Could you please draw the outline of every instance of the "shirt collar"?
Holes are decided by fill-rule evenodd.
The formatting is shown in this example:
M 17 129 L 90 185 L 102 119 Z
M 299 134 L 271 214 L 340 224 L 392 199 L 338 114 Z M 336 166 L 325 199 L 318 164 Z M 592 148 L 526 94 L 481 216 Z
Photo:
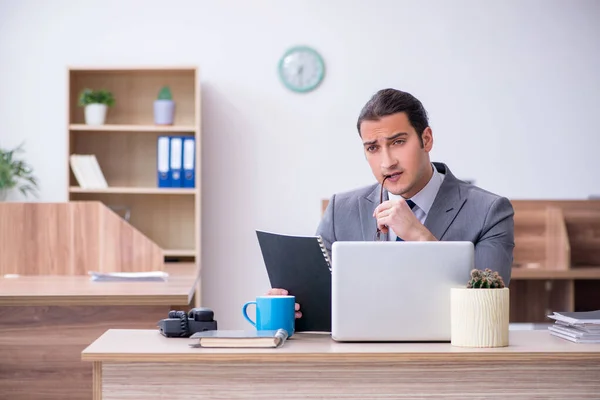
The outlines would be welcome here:
M 433 172 L 432 176 L 426 186 L 420 191 L 416 194 L 410 199 L 422 210 L 428 215 L 429 212 L 441 185 L 444 179 L 445 175 L 440 173 L 432 164 Z M 396 200 L 402 198 L 400 195 L 395 195 L 391 193 L 387 193 L 390 200 Z

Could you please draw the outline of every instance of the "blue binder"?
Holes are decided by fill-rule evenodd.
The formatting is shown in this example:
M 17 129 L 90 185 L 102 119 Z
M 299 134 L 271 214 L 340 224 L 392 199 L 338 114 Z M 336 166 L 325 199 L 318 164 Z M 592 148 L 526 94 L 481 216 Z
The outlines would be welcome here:
M 166 187 L 171 187 L 170 170 L 170 136 L 159 136 L 157 142 L 157 184 L 159 188 Z
M 183 138 L 179 136 L 170 136 L 170 173 L 171 187 L 182 187 L 183 159 Z
M 196 159 L 195 142 L 195 137 L 185 137 L 183 140 L 183 187 L 190 188 L 195 188 L 195 163 Z

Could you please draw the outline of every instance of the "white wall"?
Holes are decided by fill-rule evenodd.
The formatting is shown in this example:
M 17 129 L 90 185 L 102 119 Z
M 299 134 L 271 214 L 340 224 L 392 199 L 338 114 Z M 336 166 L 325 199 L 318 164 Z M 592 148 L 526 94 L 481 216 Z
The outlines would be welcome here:
M 362 104 L 379 88 L 394 87 L 410 91 L 423 101 L 430 114 L 435 140 L 433 159 L 446 162 L 459 177 L 474 179 L 485 188 L 513 198 L 583 198 L 600 191 L 600 176 L 595 172 L 600 141 L 596 120 L 600 103 L 600 1 L 396 1 L 175 1 L 66 1 L 0 0 L 0 146 L 11 146 L 26 140 L 27 155 L 42 183 L 42 201 L 66 200 L 66 65 L 196 64 L 202 69 L 203 162 L 203 276 L 204 304 L 214 308 L 221 328 L 245 326 L 240 313 L 242 303 L 267 290 L 268 282 L 254 232 L 255 228 L 312 235 L 320 219 L 320 200 L 336 192 L 372 182 L 354 125 Z M 296 95 L 283 88 L 276 74 L 277 60 L 290 45 L 307 44 L 319 49 L 326 61 L 327 77 L 319 91 L 306 95 Z

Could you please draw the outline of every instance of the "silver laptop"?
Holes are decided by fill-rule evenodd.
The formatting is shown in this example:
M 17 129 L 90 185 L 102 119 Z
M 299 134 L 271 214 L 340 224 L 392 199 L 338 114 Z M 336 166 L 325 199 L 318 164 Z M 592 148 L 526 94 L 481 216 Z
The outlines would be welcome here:
M 339 341 L 450 341 L 451 326 L 450 313 L 450 289 L 454 287 L 466 287 L 474 262 L 474 245 L 470 242 L 347 242 L 339 241 L 332 244 L 332 339 Z

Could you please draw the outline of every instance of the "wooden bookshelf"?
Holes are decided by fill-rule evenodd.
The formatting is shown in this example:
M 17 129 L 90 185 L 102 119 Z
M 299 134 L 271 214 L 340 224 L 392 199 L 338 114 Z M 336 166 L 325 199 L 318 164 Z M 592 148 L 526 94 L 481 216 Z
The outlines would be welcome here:
M 600 267 L 596 266 L 597 267 L 583 267 L 564 270 L 549 270 L 541 269 L 541 270 L 522 268 L 517 268 L 513 267 L 512 272 L 512 279 L 521 280 L 554 280 L 552 279 L 561 280 L 600 280 Z M 600 292 L 600 287 L 598 289 Z
M 196 257 L 196 253 L 194 250 L 178 249 L 163 249 L 163 254 L 168 257 Z
M 150 194 L 163 195 L 168 194 L 175 195 L 173 194 L 184 195 L 195 195 L 198 190 L 191 188 L 163 188 L 141 187 L 114 187 L 95 189 L 88 189 L 75 186 L 76 187 L 70 187 L 70 193 L 102 193 L 109 194 L 107 193 L 120 194 Z
M 511 200 L 515 211 L 515 240 L 514 263 L 510 287 L 511 291 L 511 322 L 550 322 L 545 316 L 555 311 L 587 311 L 600 309 L 600 229 L 600 200 Z
M 165 261 L 172 262 L 178 261 L 195 263 L 199 272 L 201 233 L 201 172 L 200 168 L 201 136 L 199 71 L 194 67 L 92 67 L 68 68 L 68 154 L 94 154 L 109 187 L 102 189 L 85 189 L 80 187 L 70 167 L 68 158 L 66 162 L 69 183 L 68 199 L 72 201 L 99 201 L 115 209 L 127 209 L 129 218 L 128 222 L 160 247 Z M 196 170 L 194 188 L 159 188 L 157 180 L 157 137 L 169 134 L 194 137 L 196 144 L 195 160 Z M 115 98 L 115 105 L 108 109 L 105 124 L 100 126 L 85 125 L 84 108 L 78 105 L 79 95 L 84 88 L 111 90 Z M 166 85 L 170 87 L 175 103 L 175 119 L 173 125 L 154 125 L 153 104 L 161 88 Z
M 83 124 L 70 124 L 70 130 L 74 132 L 79 131 L 116 132 L 165 132 L 180 133 L 178 132 L 196 133 L 197 127 L 189 125 L 183 126 L 179 126 L 175 125 L 171 126 L 141 125 L 111 124 L 107 124 L 100 126 L 91 126 Z

